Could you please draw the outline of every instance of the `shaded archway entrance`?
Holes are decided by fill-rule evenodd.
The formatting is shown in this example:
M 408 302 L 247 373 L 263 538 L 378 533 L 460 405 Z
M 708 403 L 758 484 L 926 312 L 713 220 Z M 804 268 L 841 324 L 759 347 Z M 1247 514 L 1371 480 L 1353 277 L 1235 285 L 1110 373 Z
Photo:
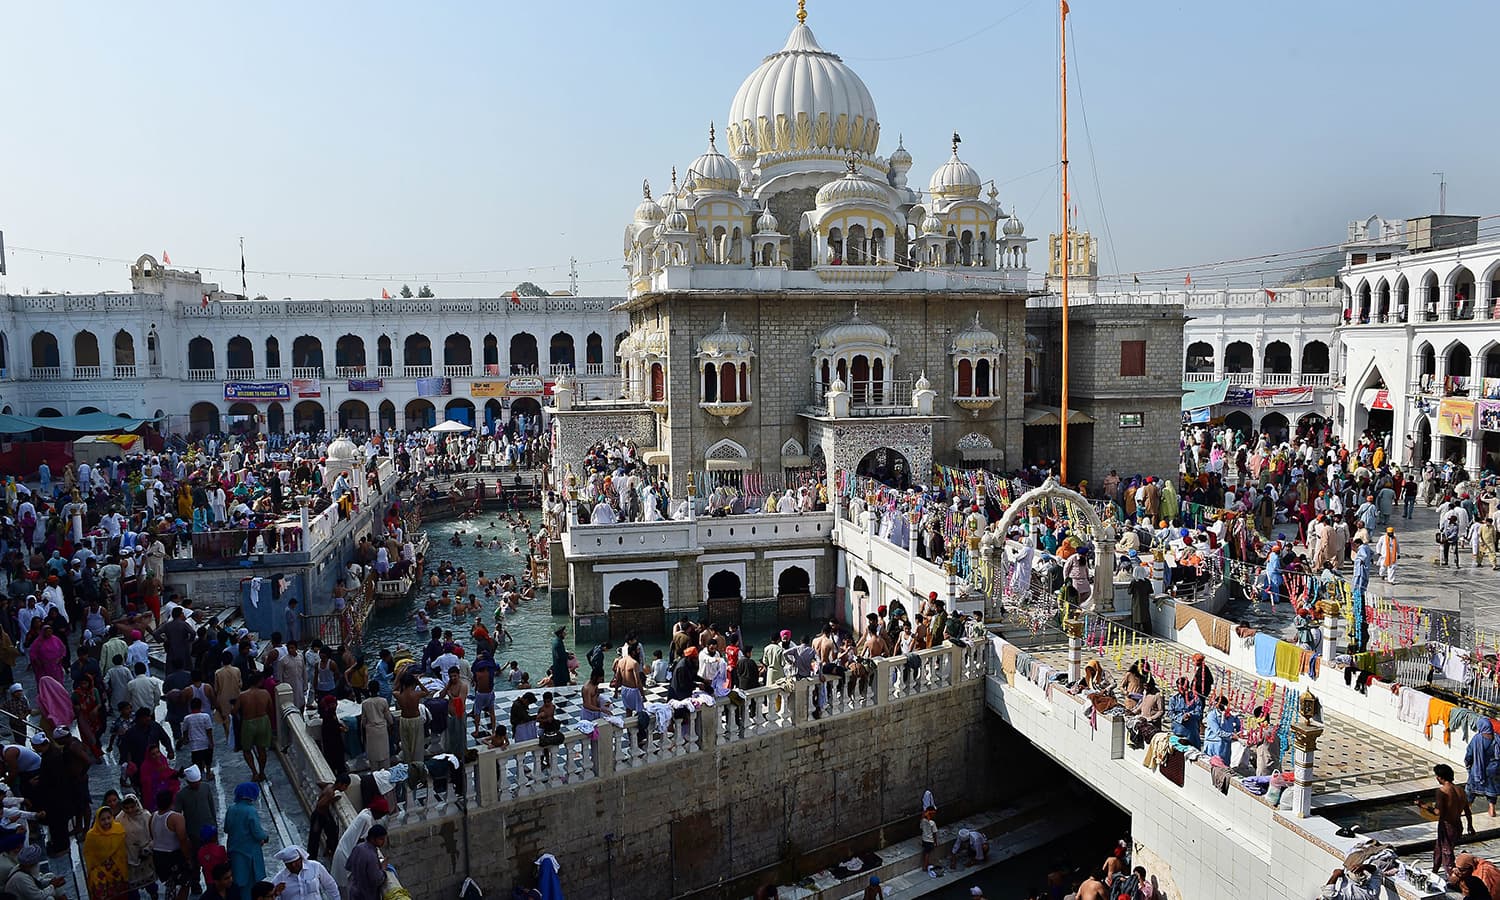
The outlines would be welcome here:
M 362 433 L 368 430 L 370 426 L 368 405 L 361 400 L 351 399 L 343 402 L 338 409 L 338 426 L 341 431 L 350 431 Z
M 238 402 L 230 405 L 226 417 L 229 432 L 235 435 L 253 433 L 258 431 L 259 411 L 254 404 L 245 402 Z
M 810 613 L 811 591 L 811 576 L 807 569 L 800 565 L 791 565 L 781 571 L 777 578 L 777 613 L 780 622 L 807 621 Z
M 201 436 L 220 432 L 220 418 L 218 409 L 213 403 L 201 402 L 193 405 L 189 412 L 189 426 L 190 434 L 194 436 Z
M 707 597 L 710 601 L 734 598 L 738 600 L 742 595 L 742 585 L 739 575 L 732 571 L 722 570 L 710 577 L 707 584 Z
M 1248 439 L 1254 426 L 1253 421 L 1249 415 L 1242 411 L 1235 411 L 1230 413 L 1225 417 L 1224 424 L 1231 432 L 1243 436 Z
M 882 447 L 871 451 L 862 458 L 856 470 L 856 474 L 874 479 L 888 486 L 903 490 L 911 487 L 913 475 L 909 461 L 902 454 L 890 448 Z
M 521 397 L 511 400 L 509 422 L 519 430 L 523 426 L 528 433 L 536 432 L 541 415 L 541 405 L 535 398 L 527 397 Z
M 645 579 L 626 579 L 613 586 L 609 593 L 609 625 L 611 638 L 621 638 L 632 632 L 638 635 L 657 635 L 665 632 L 665 599 L 661 586 L 654 581 Z
M 1361 387 L 1354 395 L 1354 406 L 1352 413 L 1355 438 L 1372 431 L 1383 442 L 1394 428 L 1394 415 L 1389 399 L 1386 380 L 1378 367 L 1372 367 Z
M 1277 412 L 1270 412 L 1261 419 L 1260 430 L 1268 436 L 1273 447 L 1286 442 L 1288 438 L 1289 423 L 1287 418 L 1284 414 Z

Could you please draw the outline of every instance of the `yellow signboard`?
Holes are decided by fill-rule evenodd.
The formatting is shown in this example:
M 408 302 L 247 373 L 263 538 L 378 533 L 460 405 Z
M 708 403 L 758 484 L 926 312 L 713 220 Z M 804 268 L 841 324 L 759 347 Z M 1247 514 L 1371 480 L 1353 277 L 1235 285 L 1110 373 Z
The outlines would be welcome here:
M 507 382 L 503 380 L 487 380 L 479 381 L 470 381 L 470 392 L 472 397 L 502 397 L 507 396 Z

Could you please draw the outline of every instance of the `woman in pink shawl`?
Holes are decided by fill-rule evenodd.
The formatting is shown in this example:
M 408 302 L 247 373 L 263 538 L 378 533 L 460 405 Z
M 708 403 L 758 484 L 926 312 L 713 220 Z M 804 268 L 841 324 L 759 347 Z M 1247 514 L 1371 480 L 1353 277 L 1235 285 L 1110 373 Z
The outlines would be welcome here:
M 51 723 L 45 733 L 50 734 L 53 728 L 70 726 L 74 720 L 74 713 L 71 695 L 63 686 L 60 681 L 50 676 L 43 676 L 38 679 L 38 700 L 43 717 Z
M 32 643 L 28 652 L 32 670 L 39 683 L 45 678 L 50 677 L 60 685 L 64 678 L 63 661 L 66 654 L 66 648 L 62 641 L 54 635 L 50 626 L 43 626 L 42 635 Z
M 167 790 L 175 799 L 180 787 L 176 772 L 169 761 L 163 754 L 159 745 L 153 745 L 142 762 L 139 773 L 142 790 L 153 797 L 158 796 L 158 791 Z

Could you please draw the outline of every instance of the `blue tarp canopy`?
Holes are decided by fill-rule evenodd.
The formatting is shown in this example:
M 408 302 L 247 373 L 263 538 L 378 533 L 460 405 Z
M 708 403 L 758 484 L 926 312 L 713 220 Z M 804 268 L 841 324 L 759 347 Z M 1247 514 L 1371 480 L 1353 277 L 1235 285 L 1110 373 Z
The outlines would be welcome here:
M 121 432 L 133 432 L 149 419 L 129 418 L 99 412 L 75 415 L 51 417 L 23 416 L 0 414 L 0 434 L 20 434 L 42 429 L 95 434 Z
M 1184 394 L 1181 405 L 1181 410 L 1192 410 L 1207 407 L 1224 402 L 1226 398 L 1229 385 L 1227 380 L 1220 381 L 1183 383 Z

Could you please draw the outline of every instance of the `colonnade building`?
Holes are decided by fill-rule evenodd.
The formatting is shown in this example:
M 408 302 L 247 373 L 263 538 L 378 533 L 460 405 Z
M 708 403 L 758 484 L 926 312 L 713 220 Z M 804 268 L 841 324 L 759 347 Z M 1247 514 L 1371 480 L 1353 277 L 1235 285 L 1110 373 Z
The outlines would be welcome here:
M 626 331 L 624 314 L 611 311 L 618 298 L 571 296 L 506 296 L 497 298 L 247 299 L 223 291 L 196 272 L 167 268 L 147 254 L 131 265 L 129 293 L 0 295 L 0 412 L 44 416 L 99 412 L 159 420 L 162 431 L 185 434 L 253 429 L 259 432 L 418 429 L 448 418 L 471 424 L 507 423 L 519 413 L 542 417 L 546 400 L 558 378 L 569 375 L 582 396 L 603 400 L 620 396 L 622 386 L 615 359 Z

